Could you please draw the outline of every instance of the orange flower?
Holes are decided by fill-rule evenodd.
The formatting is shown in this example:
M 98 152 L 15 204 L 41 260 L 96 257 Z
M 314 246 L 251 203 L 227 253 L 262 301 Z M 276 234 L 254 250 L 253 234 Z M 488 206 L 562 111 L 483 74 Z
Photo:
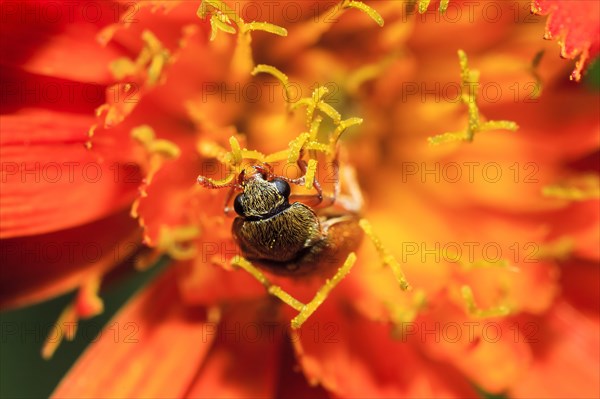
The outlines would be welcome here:
M 530 3 L 441 2 L 440 7 L 419 1 L 420 15 L 403 2 L 278 3 L 201 1 L 99 4 L 102 17 L 92 23 L 84 5 L 64 5 L 64 19 L 22 22 L 22 15 L 42 15 L 43 3 L 25 3 L 8 9 L 7 61 L 1 65 L 10 84 L 2 106 L 2 305 L 17 307 L 77 288 L 80 294 L 58 319 L 62 324 L 102 312 L 98 290 L 104 274 L 133 257 L 138 267 L 148 267 L 157 254 L 167 254 L 173 261 L 166 272 L 134 298 L 115 316 L 114 323 L 136 325 L 135 338 L 118 342 L 106 333 L 88 348 L 54 392 L 54 397 L 475 397 L 483 392 L 519 397 L 595 397 L 599 396 L 598 297 L 598 189 L 598 95 L 568 80 L 570 65 L 551 56 L 555 44 L 542 41 L 544 18 L 529 15 Z M 357 250 L 357 264 L 297 331 L 289 323 L 299 313 L 269 294 L 253 276 L 230 265 L 240 264 L 229 218 L 222 212 L 228 190 L 210 190 L 195 183 L 198 175 L 219 179 L 235 176 L 245 160 L 297 147 L 300 132 L 316 131 L 321 117 L 320 133 L 329 136 L 347 118 L 359 117 L 364 121 L 343 134 L 341 168 L 355 167 L 367 203 L 364 214 L 383 243 L 379 248 L 366 241 Z M 582 16 L 582 3 L 569 9 L 565 2 L 537 2 L 535 10 L 546 14 L 557 3 L 548 30 L 555 34 L 563 28 L 569 56 L 582 51 L 576 72 L 597 52 L 597 21 Z M 309 279 L 268 277 L 305 304 L 336 270 L 330 267 Z M 45 263 L 27 253 L 28 248 L 47 248 L 58 243 L 60 254 L 72 249 L 76 255 Z M 387 250 L 398 260 L 414 290 L 402 292 L 395 270 L 380 265 Z M 320 87 L 328 89 L 313 115 L 296 109 Z M 51 100 L 52 87 L 75 87 L 74 96 Z M 586 29 L 570 28 L 565 15 L 577 15 Z M 326 164 L 318 164 L 317 177 L 330 176 Z M 53 355 L 57 342 L 44 346 L 44 356 Z M 259 70 L 273 75 L 251 73 L 256 65 L 269 65 Z M 89 92 L 104 93 L 91 101 Z M 90 246 L 99 249 L 90 259 Z M 248 150 L 237 149 L 239 139 Z

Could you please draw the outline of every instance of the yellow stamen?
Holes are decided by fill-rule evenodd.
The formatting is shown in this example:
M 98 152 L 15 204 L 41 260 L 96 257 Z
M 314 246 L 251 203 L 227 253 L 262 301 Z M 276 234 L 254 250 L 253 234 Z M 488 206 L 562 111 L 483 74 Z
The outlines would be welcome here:
M 430 145 L 436 145 L 453 142 L 460 141 L 468 141 L 468 134 L 465 132 L 447 132 L 442 134 L 427 138 Z
M 422 14 L 426 12 L 430 4 L 430 0 L 418 0 L 418 11 L 421 15 Z M 447 10 L 448 6 L 450 0 L 440 0 L 439 12 L 443 14 Z
M 393 334 L 395 338 L 402 338 L 404 331 L 402 325 L 406 323 L 410 323 L 414 321 L 421 310 L 422 311 L 427 306 L 427 299 L 425 291 L 421 289 L 416 289 L 412 295 L 411 304 L 407 306 L 400 305 L 395 303 L 387 303 L 386 305 L 390 313 L 390 320 L 394 325 Z
M 166 253 L 172 258 L 176 260 L 182 260 L 193 259 L 197 254 L 197 247 L 193 241 L 199 236 L 200 230 L 195 226 L 182 226 L 174 227 L 162 226 L 159 233 L 159 237 L 157 245 L 157 249 L 161 252 Z
M 211 30 L 210 41 L 214 41 L 216 37 L 218 31 L 220 30 L 226 33 L 232 34 L 236 34 L 236 29 L 230 25 L 230 21 L 225 14 L 216 14 L 211 17 L 210 21 L 211 25 Z
M 303 133 L 289 143 L 289 148 L 288 163 L 294 163 L 299 159 L 300 153 L 303 147 L 305 142 L 309 139 L 309 133 Z
M 332 151 L 331 149 L 328 145 L 313 141 L 309 141 L 305 144 L 304 148 L 308 150 L 312 150 L 322 152 L 328 155 L 332 155 Z
M 259 161 L 264 162 L 265 156 L 265 155 L 258 151 L 254 150 L 249 150 L 245 148 L 241 150 L 242 157 L 245 159 L 255 160 Z
M 509 260 L 505 259 L 500 259 L 496 261 L 492 261 L 483 259 L 479 259 L 472 262 L 458 261 L 461 267 L 462 271 L 467 272 L 475 269 L 496 268 L 504 269 L 510 272 L 517 273 L 522 270 L 518 267 L 513 265 Z
M 162 139 L 158 139 L 160 140 L 155 140 L 147 146 L 149 152 L 153 154 L 158 154 L 162 156 L 167 159 L 175 159 L 179 157 L 181 152 L 178 146 L 170 141 Z
M 419 13 L 423 14 L 428 8 L 431 0 L 418 0 L 418 9 Z
M 305 178 L 305 187 L 308 189 L 312 189 L 313 187 L 316 172 L 317 168 L 317 161 L 313 159 L 309 159 Z
M 583 201 L 600 198 L 600 179 L 597 175 L 591 174 L 569 178 L 562 184 L 550 185 L 543 188 L 541 193 L 546 197 L 555 198 L 573 201 Z
M 277 79 L 282 85 L 285 91 L 285 98 L 286 102 L 290 103 L 291 95 L 289 88 L 289 83 L 287 75 L 286 75 L 273 66 L 262 64 L 258 64 L 251 73 L 253 77 L 259 73 L 267 73 L 271 75 Z
M 322 101 L 323 97 L 330 91 L 324 86 L 317 87 L 312 93 L 311 97 L 303 98 L 292 104 L 291 109 L 293 110 L 297 108 L 302 105 L 307 106 L 306 115 L 306 119 L 307 121 L 306 126 L 310 128 L 313 122 L 314 114 L 315 109 L 321 106 Z M 326 106 L 322 106 L 323 109 L 318 108 L 327 115 L 331 117 L 335 122 L 339 123 L 339 113 L 332 107 L 327 104 Z
M 152 142 L 155 138 L 155 132 L 150 126 L 146 125 L 142 125 L 137 127 L 136 127 L 131 130 L 131 136 L 142 144 L 147 145 Z
M 347 91 L 353 95 L 357 95 L 361 85 L 382 75 L 385 70 L 389 67 L 392 62 L 398 56 L 394 54 L 374 63 L 363 66 L 350 73 L 350 76 L 346 80 L 345 86 Z
M 268 292 L 281 300 L 296 310 L 300 311 L 305 305 L 293 297 L 278 286 L 272 285 L 265 275 L 257 268 L 244 258 L 236 255 L 231 261 L 231 265 L 241 268 L 250 274 L 263 285 L 267 288 Z
M 41 354 L 43 358 L 47 360 L 51 358 L 62 341 L 67 334 L 72 339 L 76 332 L 78 319 L 73 304 L 70 304 L 62 311 L 57 321 L 49 332 L 42 347 Z
M 153 86 L 160 81 L 165 66 L 169 61 L 170 57 L 170 53 L 162 44 L 152 32 L 146 29 L 142 33 L 142 39 L 145 45 L 135 60 L 124 57 L 116 60 L 110 64 L 110 68 L 113 75 L 116 79 L 121 80 L 128 76 L 133 76 L 138 74 L 145 70 L 146 72 L 146 85 Z
M 270 154 L 266 156 L 265 155 L 264 161 L 268 163 L 287 159 L 289 156 L 290 152 L 289 148 L 285 150 L 279 151 L 275 153 Z
M 240 145 L 238 140 L 233 136 L 231 136 L 229 140 L 230 146 L 231 146 L 232 162 L 235 166 L 241 164 L 243 158 Z
M 309 141 L 314 142 L 317 140 L 318 133 L 321 123 L 323 119 L 321 116 L 316 116 L 312 122 L 310 126 L 309 133 Z
M 498 120 L 497 121 L 493 120 L 494 121 L 489 121 L 485 122 L 479 126 L 479 132 L 489 131 L 496 130 L 502 130 L 515 131 L 518 129 L 518 125 L 514 121 Z
M 318 308 L 324 301 L 332 290 L 349 272 L 356 260 L 356 253 L 350 253 L 342 266 L 337 271 L 332 279 L 328 279 L 322 287 L 317 292 L 311 301 L 305 304 L 296 299 L 277 285 L 273 285 L 261 271 L 247 260 L 240 256 L 235 256 L 231 261 L 231 265 L 243 269 L 261 283 L 266 288 L 268 292 L 299 312 L 299 313 L 291 322 L 292 329 L 298 329 Z
M 447 10 L 449 3 L 450 0 L 442 0 L 440 1 L 439 12 L 441 13 L 445 13 L 446 9 Z
M 254 63 L 252 58 L 251 43 L 251 32 L 258 30 L 281 36 L 287 36 L 287 29 L 267 22 L 251 22 L 247 23 L 232 9 L 224 2 L 220 0 L 203 0 L 200 5 L 197 11 L 197 16 L 204 20 L 210 10 L 212 11 L 210 19 L 211 27 L 211 32 L 210 41 L 214 40 L 218 30 L 230 34 L 235 34 L 236 30 L 231 26 L 231 22 L 237 26 L 237 43 L 234 55 L 231 63 L 238 72 L 251 71 Z
M 286 29 L 276 25 L 265 22 L 250 22 L 245 25 L 245 30 L 246 32 L 259 30 L 271 33 L 279 36 L 283 36 L 283 37 L 287 36 L 287 31 Z
M 382 28 L 384 24 L 384 21 L 380 14 L 375 10 L 369 6 L 359 1 L 348 0 L 344 0 L 340 3 L 342 8 L 354 8 L 359 10 L 365 13 L 371 18 Z
M 471 316 L 481 318 L 487 318 L 492 317 L 505 316 L 510 313 L 510 309 L 506 305 L 501 305 L 487 309 L 481 309 L 477 306 L 475 302 L 473 293 L 470 287 L 464 284 L 461 288 L 461 295 L 465 302 L 467 307 L 467 311 Z
M 571 255 L 573 251 L 574 247 L 574 239 L 570 237 L 561 237 L 555 241 L 542 245 L 538 247 L 532 247 L 535 252 L 527 254 L 528 258 L 539 259 L 552 259 L 563 260 L 568 259 Z
M 339 112 L 329 104 L 319 101 L 316 106 L 318 109 L 331 118 L 336 125 L 340 123 L 341 119 L 341 116 Z
M 369 222 L 365 219 L 361 219 L 359 222 L 360 226 L 373 243 L 381 259 L 383 264 L 388 266 L 392 271 L 402 290 L 405 291 L 412 289 L 405 276 L 399 263 L 385 248 L 380 239 L 375 234 Z
M 352 126 L 356 126 L 362 124 L 363 120 L 362 118 L 353 117 L 345 120 L 341 121 L 332 134 L 330 139 L 330 143 L 332 146 L 336 144 L 346 129 Z
M 175 159 L 179 157 L 181 151 L 177 145 L 170 141 L 163 139 L 156 139 L 156 135 L 153 129 L 147 125 L 142 125 L 132 129 L 130 135 L 136 140 L 143 145 L 149 155 L 149 165 L 146 178 L 146 185 L 151 182 L 153 177 L 162 165 L 163 160 L 168 159 Z
M 350 270 L 354 265 L 356 261 L 356 256 L 354 252 L 351 252 L 342 266 L 341 266 L 331 280 L 328 279 L 325 283 L 318 291 L 310 302 L 305 305 L 300 311 L 300 312 L 291 322 L 292 329 L 299 329 L 303 324 L 325 300 L 333 288 L 338 285 L 341 280 L 346 277 Z
M 458 53 L 461 70 L 462 90 L 461 101 L 467 106 L 468 112 L 468 120 L 467 127 L 464 131 L 458 132 L 448 132 L 428 138 L 429 145 L 436 145 L 456 141 L 472 141 L 476 133 L 493 130 L 502 130 L 515 131 L 519 128 L 515 122 L 502 120 L 498 121 L 482 121 L 477 104 L 477 92 L 479 84 L 479 71 L 469 69 L 467 56 L 463 50 L 459 50 Z
M 200 140 L 197 144 L 197 150 L 199 154 L 206 158 L 213 158 L 218 160 L 222 163 L 226 162 L 225 161 L 225 157 L 228 152 L 227 150 L 215 142 L 211 140 Z
M 63 339 L 71 341 L 75 338 L 78 326 L 78 322 L 80 318 L 89 318 L 97 315 L 103 312 L 104 308 L 103 302 L 98 294 L 101 282 L 101 277 L 94 275 L 87 278 L 80 285 L 76 298 L 68 305 L 64 308 L 55 324 L 48 334 L 42 347 L 42 357 L 49 360 L 53 355 Z

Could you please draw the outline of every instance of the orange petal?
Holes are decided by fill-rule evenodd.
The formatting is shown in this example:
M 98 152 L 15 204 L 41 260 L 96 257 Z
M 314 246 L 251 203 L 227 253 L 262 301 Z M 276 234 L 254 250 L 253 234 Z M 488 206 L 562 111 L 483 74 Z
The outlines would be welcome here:
M 140 179 L 139 172 L 134 164 L 128 163 L 119 157 L 119 153 L 100 143 L 91 151 L 85 149 L 84 144 L 88 138 L 87 132 L 93 121 L 92 117 L 37 110 L 29 110 L 4 116 L 2 122 L 2 145 L 0 149 L 3 171 L 2 191 L 0 198 L 2 225 L 0 237 L 11 237 L 44 233 L 71 227 L 97 219 L 122 208 L 133 201 Z
M 51 233 L 27 237 L 19 237 L 0 240 L 0 246 L 2 255 L 0 279 L 0 307 L 13 307 L 50 298 L 78 287 L 91 275 L 100 276 L 121 262 L 139 248 L 141 237 L 138 226 L 125 210 L 101 220 L 73 228 Z
M 273 302 L 267 301 L 259 301 L 252 303 L 241 303 L 226 309 L 215 333 L 216 337 L 214 345 L 194 382 L 185 396 L 191 398 L 242 398 L 273 397 L 279 369 L 278 361 L 285 330 L 287 323 L 271 318 L 274 313 Z
M 464 311 L 448 304 L 437 307 L 417 321 L 414 325 L 421 343 L 431 358 L 446 362 L 454 366 L 473 382 L 488 392 L 500 393 L 512 386 L 516 385 L 531 361 L 531 354 L 527 343 L 514 338 L 514 325 L 505 319 L 472 319 L 465 315 Z
M 414 343 L 390 338 L 389 328 L 385 325 L 364 320 L 350 310 L 330 298 L 317 311 L 299 332 L 301 338 L 295 344 L 300 363 L 308 380 L 314 384 L 320 383 L 329 391 L 340 397 L 389 397 L 393 398 L 436 397 L 474 397 L 475 393 L 467 381 L 453 369 L 432 361 L 427 361 L 415 351 Z
M 598 338 L 600 331 L 600 326 L 597 313 L 591 317 L 585 317 L 576 309 L 565 303 L 559 303 L 554 310 L 548 317 L 547 324 L 536 324 L 539 331 L 537 335 L 537 342 L 532 345 L 535 351 L 535 361 L 530 371 L 521 375 L 519 382 L 509 393 L 510 398 L 530 398 L 534 397 L 553 398 L 600 398 L 600 350 Z
M 544 313 L 551 305 L 558 292 L 558 270 L 553 263 L 532 258 L 526 259 L 538 249 L 534 242 L 520 241 L 515 240 L 516 244 L 511 247 L 520 250 L 520 254 L 511 254 L 507 259 L 509 263 L 509 267 L 502 267 L 496 266 L 476 268 L 461 273 L 460 277 L 456 278 L 455 283 L 461 285 L 465 284 L 472 288 L 476 302 L 479 308 L 486 309 L 502 305 L 510 308 L 512 312 L 517 313 L 521 312 Z M 503 253 L 509 253 L 508 247 L 502 247 Z M 515 256 L 522 256 L 516 261 Z M 461 298 L 458 303 L 464 304 Z
M 97 341 L 90 346 L 55 390 L 52 396 L 58 398 L 182 397 L 193 379 L 212 343 L 213 337 L 208 333 L 213 323 L 207 323 L 204 310 L 184 307 L 178 296 L 174 269 L 170 269 L 149 287 L 145 288 L 142 292 L 123 308 L 104 330 Z
M 186 145 L 177 145 L 183 151 L 179 159 L 173 160 L 165 160 L 158 171 L 153 177 L 151 182 L 145 189 L 147 195 L 142 195 L 138 198 L 136 212 L 139 217 L 140 224 L 144 229 L 145 243 L 154 246 L 158 242 L 161 229 L 165 227 L 173 227 L 190 224 L 190 204 L 191 194 L 196 185 L 197 171 L 193 164 L 197 159 L 190 153 L 189 148 L 185 151 Z M 193 146 L 191 139 L 187 146 Z M 199 208 L 204 205 L 198 204 Z

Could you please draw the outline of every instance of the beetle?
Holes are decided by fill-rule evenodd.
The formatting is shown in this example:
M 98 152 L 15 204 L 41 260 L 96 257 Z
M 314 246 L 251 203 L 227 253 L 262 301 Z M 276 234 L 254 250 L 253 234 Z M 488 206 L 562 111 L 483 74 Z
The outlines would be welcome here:
M 317 188 L 316 205 L 311 206 L 299 201 L 293 201 L 294 197 L 291 193 L 290 183 L 303 184 L 303 179 L 289 179 L 273 174 L 267 164 L 253 166 L 253 173 L 242 172 L 239 180 L 243 192 L 237 195 L 234 200 L 234 209 L 238 216 L 233 222 L 232 233 L 245 258 L 274 274 L 295 276 L 327 273 L 330 269 L 343 263 L 351 252 L 359 247 L 364 234 L 359 225 L 360 216 L 357 210 L 348 210 L 332 211 L 326 208 L 317 208 L 324 200 L 318 180 L 314 183 Z

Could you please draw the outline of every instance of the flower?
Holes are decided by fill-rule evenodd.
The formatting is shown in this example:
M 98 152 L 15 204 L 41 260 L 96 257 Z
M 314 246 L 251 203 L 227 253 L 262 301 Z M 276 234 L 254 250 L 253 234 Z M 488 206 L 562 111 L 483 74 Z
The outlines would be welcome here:
M 597 95 L 566 79 L 568 65 L 539 52 L 555 45 L 541 41 L 543 19 L 523 13 L 529 4 L 441 2 L 442 14 L 420 1 L 421 15 L 399 2 L 362 3 L 347 0 L 327 8 L 318 2 L 285 3 L 280 10 L 262 2 L 223 3 L 211 0 L 202 2 L 144 2 L 125 5 L 119 21 L 102 20 L 93 25 L 83 19 L 34 27 L 44 32 L 19 50 L 6 68 L 23 84 L 76 84 L 106 93 L 105 101 L 77 101 L 73 104 L 12 102 L 3 121 L 2 243 L 9 265 L 24 264 L 2 275 L 4 305 L 21 305 L 78 287 L 79 295 L 59 318 L 64 324 L 102 311 L 98 290 L 103 275 L 137 253 L 138 267 L 147 267 L 155 255 L 165 253 L 174 261 L 165 273 L 123 307 L 113 321 L 135 325 L 135 340 L 116 342 L 106 334 L 90 346 L 53 393 L 57 397 L 255 397 L 259 396 L 420 397 L 476 397 L 480 391 L 517 397 L 598 397 L 598 290 L 590 284 L 598 273 L 598 140 Z M 356 265 L 298 331 L 288 326 L 298 312 L 268 294 L 250 274 L 230 268 L 230 261 L 238 252 L 231 233 L 231 219 L 222 214 L 227 190 L 209 190 L 196 184 L 197 175 L 221 179 L 229 175 L 222 165 L 238 167 L 240 159 L 284 151 L 308 127 L 304 112 L 288 112 L 322 85 L 321 132 L 331 132 L 345 119 L 358 115 L 364 123 L 345 132 L 341 164 L 355 167 L 368 204 L 364 212 L 383 246 L 371 246 L 367 240 L 358 248 Z M 90 260 L 81 255 L 44 269 L 23 257 L 23 246 L 56 242 L 69 243 L 89 234 L 104 254 L 119 254 Z M 67 174 L 57 183 L 46 177 L 57 158 L 82 169 L 96 164 L 105 178 L 91 184 L 87 174 L 72 182 Z M 272 279 L 306 304 L 323 283 L 322 279 Z M 380 255 L 390 252 L 400 262 L 413 291 L 403 292 L 389 267 L 381 267 Z M 44 185 L 22 178 L 38 161 Z M 287 80 L 270 67 L 261 67 L 276 77 L 251 72 L 258 65 L 272 65 L 287 74 Z M 560 3 L 555 15 L 578 11 Z M 9 33 L 24 35 L 18 18 Z M 93 67 L 70 71 L 68 65 L 88 65 L 94 59 Z M 83 48 L 79 54 L 64 50 L 73 44 Z M 52 341 L 44 350 L 50 356 L 58 344 Z M 577 33 L 578 44 L 588 35 Z

